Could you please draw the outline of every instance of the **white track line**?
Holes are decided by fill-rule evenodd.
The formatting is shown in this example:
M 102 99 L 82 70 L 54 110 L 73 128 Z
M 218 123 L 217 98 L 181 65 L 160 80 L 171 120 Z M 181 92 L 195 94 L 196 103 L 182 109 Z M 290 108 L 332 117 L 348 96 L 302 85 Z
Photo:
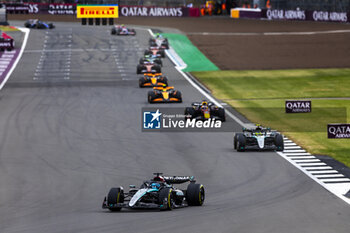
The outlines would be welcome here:
M 6 76 L 2 83 L 0 85 L 0 90 L 1 90 L 8 80 L 12 73 L 16 67 L 23 54 L 23 52 L 26 46 L 30 31 L 30 29 L 26 28 L 24 28 L 18 27 L 19 30 L 25 33 L 21 49 L 17 57 L 17 58 L 9 71 Z
M 303 167 L 298 164 L 288 157 L 288 155 L 293 156 L 312 156 L 304 150 L 293 150 L 296 151 L 304 151 L 297 153 L 291 153 L 275 152 L 279 155 L 297 168 L 324 188 L 346 202 L 346 203 L 350 204 L 350 199 L 349 199 L 342 195 L 350 189 L 350 183 L 348 188 L 343 184 L 339 184 L 329 185 L 322 182 L 313 175 L 311 174 L 312 170 L 328 170 L 334 171 L 332 167 L 328 166 L 316 167 Z M 209 100 L 218 106 L 223 106 L 211 96 L 207 93 L 197 84 L 182 71 L 182 67 L 183 68 L 169 52 L 167 49 L 166 53 L 168 57 L 175 65 L 175 67 L 182 76 L 195 88 L 203 95 Z M 246 127 L 246 125 L 250 125 L 244 123 L 230 112 L 226 110 L 226 114 L 243 127 Z M 284 142 L 295 144 L 295 143 L 287 138 Z M 153 37 L 154 35 L 151 29 L 148 29 L 148 31 Z M 314 171 L 315 174 L 318 171 Z M 322 164 L 326 165 L 325 163 Z
M 219 32 L 215 33 L 211 32 L 199 32 L 187 33 L 187 35 L 196 35 L 215 36 L 282 36 L 286 35 L 289 36 L 293 35 L 298 36 L 311 35 L 330 34 L 349 33 L 350 33 L 350 30 L 328 30 L 326 31 L 320 31 L 300 32 L 268 32 L 256 33 L 252 33 L 228 32 Z
M 320 175 L 314 175 L 315 177 L 320 178 L 336 177 L 344 177 L 344 175 L 340 174 L 324 174 Z

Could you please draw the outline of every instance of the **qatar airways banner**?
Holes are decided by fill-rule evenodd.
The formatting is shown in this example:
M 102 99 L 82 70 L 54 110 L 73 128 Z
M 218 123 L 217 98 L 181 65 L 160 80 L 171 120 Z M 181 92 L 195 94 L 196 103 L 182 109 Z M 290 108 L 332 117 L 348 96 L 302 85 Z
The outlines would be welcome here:
M 307 11 L 298 9 L 294 10 L 278 10 L 268 9 L 262 11 L 262 17 L 271 20 L 292 20 L 311 21 L 334 22 L 350 22 L 350 12 L 338 12 L 316 11 Z
M 44 3 L 23 3 L 23 5 L 28 6 L 28 13 L 31 14 L 43 14 L 62 15 L 76 15 L 76 4 L 55 3 L 50 4 Z
M 120 6 L 120 16 L 136 16 L 157 17 L 185 17 L 189 16 L 189 8 L 181 7 L 159 7 L 153 6 L 155 7 L 135 6 Z
M 199 8 L 175 7 L 168 7 L 146 6 L 148 7 L 142 6 L 136 6 L 120 5 L 120 16 L 125 16 L 129 17 L 132 16 L 161 17 L 199 17 Z M 22 5 L 28 8 L 28 14 L 41 14 L 64 15 L 76 15 L 76 4 L 54 3 L 50 4 L 46 3 L 23 3 Z

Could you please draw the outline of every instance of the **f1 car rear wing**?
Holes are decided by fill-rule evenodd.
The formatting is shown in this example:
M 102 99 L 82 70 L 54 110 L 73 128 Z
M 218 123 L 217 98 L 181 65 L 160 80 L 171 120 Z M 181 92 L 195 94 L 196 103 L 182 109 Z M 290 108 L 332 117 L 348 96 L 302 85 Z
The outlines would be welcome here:
M 193 177 L 195 176 L 174 176 L 170 177 L 164 176 L 163 177 L 167 183 L 172 184 L 180 184 L 188 182 L 196 182 L 195 178 Z

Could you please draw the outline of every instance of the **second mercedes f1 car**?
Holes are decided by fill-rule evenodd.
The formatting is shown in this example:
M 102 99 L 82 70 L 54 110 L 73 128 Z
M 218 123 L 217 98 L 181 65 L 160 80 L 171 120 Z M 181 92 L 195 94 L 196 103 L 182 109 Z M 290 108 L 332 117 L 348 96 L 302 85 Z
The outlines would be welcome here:
M 146 55 L 142 58 L 140 58 L 139 63 L 139 64 L 144 65 L 142 64 L 146 64 L 150 62 L 156 63 L 161 66 L 163 65 L 161 58 L 158 57 L 154 55 Z
M 211 102 L 208 102 L 204 100 L 205 101 L 199 102 L 194 102 L 191 107 L 186 107 L 185 111 L 185 115 L 186 119 L 193 119 L 200 120 L 204 121 L 209 119 L 218 120 L 222 121 L 223 123 L 226 119 L 225 114 L 225 109 L 222 107 L 220 107 Z
M 178 208 L 190 206 L 199 206 L 203 205 L 205 198 L 205 192 L 203 184 L 197 184 L 193 176 L 192 177 L 186 176 L 169 176 L 171 177 L 162 176 L 162 173 L 156 173 L 154 178 L 143 182 L 139 189 L 132 185 L 129 186 L 130 188 L 128 192 L 124 192 L 124 187 L 119 187 L 111 188 L 104 200 L 102 206 L 103 209 L 108 209 L 113 212 L 115 211 L 119 211 L 123 208 L 140 209 L 148 209 L 171 210 L 174 208 Z M 181 189 L 174 187 L 174 184 L 182 184 L 190 181 L 186 189 Z
M 148 102 L 151 103 L 181 103 L 182 101 L 182 95 L 180 91 L 174 89 L 174 87 L 169 86 L 167 87 L 154 87 L 153 90 L 148 92 Z
M 56 26 L 54 26 L 53 23 L 46 23 L 42 21 L 41 21 L 38 19 L 30 19 L 25 22 L 24 26 L 28 28 L 45 29 L 52 29 Z
M 164 87 L 168 86 L 168 81 L 166 77 L 161 74 L 163 73 L 154 73 L 156 74 L 145 73 L 144 76 L 139 79 L 139 86 L 140 88 L 145 87 Z
M 251 129 L 243 128 L 243 133 L 235 133 L 233 143 L 234 147 L 237 151 L 254 150 L 269 150 L 284 151 L 284 145 L 283 136 L 277 132 L 273 131 L 269 128 L 264 128 L 257 124 L 256 128 Z

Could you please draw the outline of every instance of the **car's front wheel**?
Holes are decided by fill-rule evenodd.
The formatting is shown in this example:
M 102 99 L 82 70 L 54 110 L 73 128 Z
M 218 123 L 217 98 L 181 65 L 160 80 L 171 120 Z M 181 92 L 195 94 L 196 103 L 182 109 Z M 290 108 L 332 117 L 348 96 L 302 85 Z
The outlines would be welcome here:
M 172 210 L 174 206 L 174 202 L 172 192 L 172 188 L 165 188 L 161 190 L 159 194 L 159 202 L 162 206 L 163 207 L 162 210 Z
M 203 205 L 205 198 L 205 193 L 204 186 L 201 184 L 190 183 L 187 188 L 186 195 L 186 199 L 189 206 L 199 206 Z
M 122 187 L 117 187 L 119 188 L 111 188 L 107 196 L 107 206 L 109 210 L 113 212 L 114 211 L 120 211 L 121 209 L 121 207 L 114 207 L 114 205 L 125 202 L 124 201 L 124 192 Z

